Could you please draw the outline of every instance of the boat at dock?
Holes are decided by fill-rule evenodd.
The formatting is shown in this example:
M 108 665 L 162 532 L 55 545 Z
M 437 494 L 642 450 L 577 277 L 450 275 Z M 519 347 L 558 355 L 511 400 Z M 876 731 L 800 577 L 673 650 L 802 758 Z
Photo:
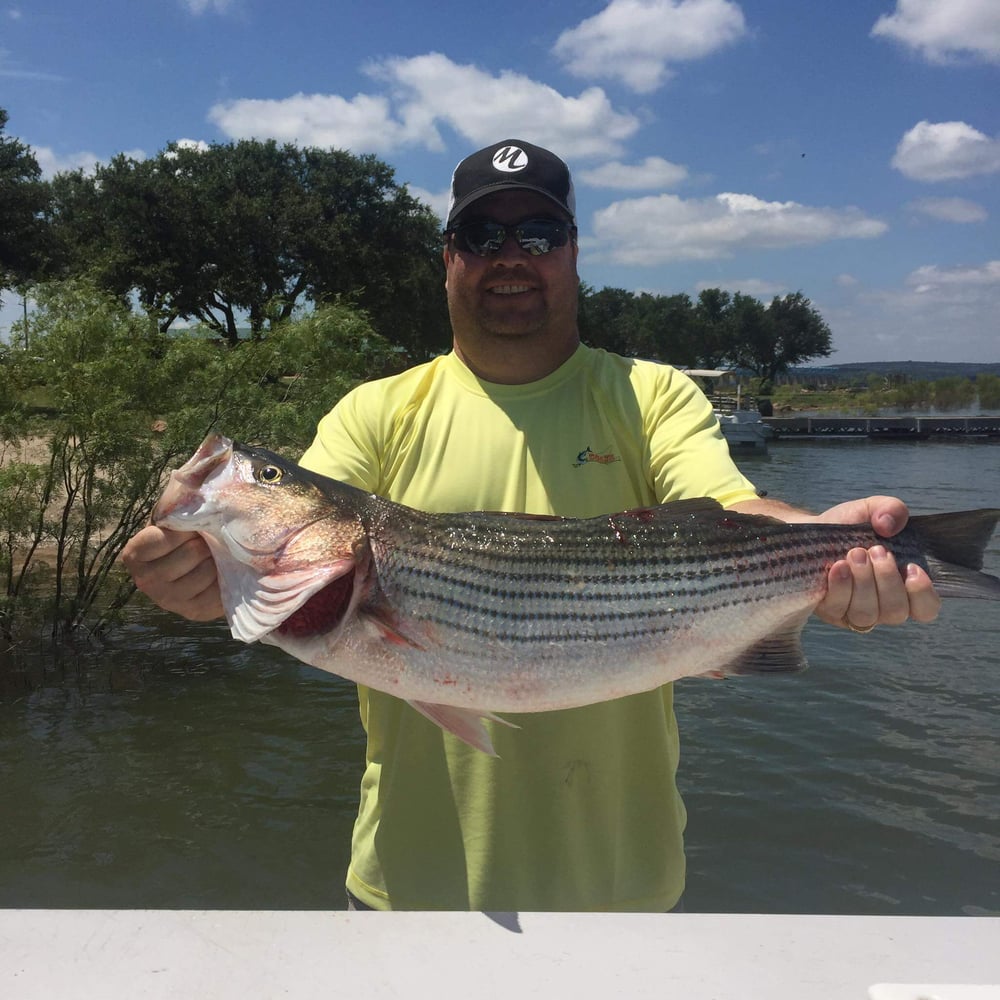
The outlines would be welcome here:
M 774 436 L 774 431 L 763 421 L 759 412 L 747 407 L 741 383 L 737 378 L 735 395 L 703 390 L 712 403 L 714 411 L 731 451 L 747 451 L 766 452 L 769 440 Z M 708 384 L 734 374 L 728 370 L 706 369 L 680 369 L 695 380 L 703 379 Z
M 752 450 L 760 452 L 766 451 L 770 440 L 775 436 L 775 432 L 761 417 L 756 411 L 741 409 L 727 412 L 715 409 L 723 434 L 732 450 Z

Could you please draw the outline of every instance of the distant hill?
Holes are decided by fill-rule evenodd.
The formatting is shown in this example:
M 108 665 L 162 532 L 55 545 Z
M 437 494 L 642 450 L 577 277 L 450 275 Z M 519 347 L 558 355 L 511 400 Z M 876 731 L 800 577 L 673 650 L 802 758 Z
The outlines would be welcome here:
M 1000 363 L 968 363 L 896 361 L 892 362 L 863 362 L 822 366 L 794 367 L 788 372 L 794 379 L 809 378 L 831 380 L 848 380 L 871 373 L 883 375 L 903 375 L 913 380 L 932 381 L 953 376 L 974 377 L 981 372 L 1000 376 Z

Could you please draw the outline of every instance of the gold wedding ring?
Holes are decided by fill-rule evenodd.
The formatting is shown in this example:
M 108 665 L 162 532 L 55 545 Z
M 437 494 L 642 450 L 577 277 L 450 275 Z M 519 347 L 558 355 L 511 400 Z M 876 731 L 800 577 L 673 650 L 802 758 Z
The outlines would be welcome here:
M 853 632 L 859 634 L 866 634 L 872 632 L 876 626 L 875 623 L 865 627 L 858 627 L 851 623 L 846 616 L 842 620 L 844 625 Z

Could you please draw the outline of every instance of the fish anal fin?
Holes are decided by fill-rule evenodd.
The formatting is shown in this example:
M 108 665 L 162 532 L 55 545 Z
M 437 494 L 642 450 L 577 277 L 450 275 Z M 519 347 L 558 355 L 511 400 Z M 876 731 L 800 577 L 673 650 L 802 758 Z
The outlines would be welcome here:
M 773 633 L 765 637 L 741 652 L 722 666 L 706 672 L 707 676 L 713 677 L 754 674 L 801 672 L 808 667 L 801 643 L 802 628 L 812 609 L 804 613 L 796 615 Z
M 413 708 L 432 722 L 474 748 L 490 756 L 497 757 L 490 735 L 483 723 L 484 719 L 514 728 L 519 728 L 514 724 L 492 713 L 473 709 L 465 709 L 452 706 L 416 701 L 408 701 Z

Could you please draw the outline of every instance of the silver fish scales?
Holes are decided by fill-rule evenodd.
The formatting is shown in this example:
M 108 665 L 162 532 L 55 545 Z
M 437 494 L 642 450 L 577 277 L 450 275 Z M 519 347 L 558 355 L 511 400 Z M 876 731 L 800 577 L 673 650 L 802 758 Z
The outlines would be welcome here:
M 233 634 L 240 640 L 272 642 L 306 662 L 405 699 L 438 724 L 488 752 L 490 739 L 479 718 L 497 718 L 492 712 L 535 712 L 574 707 L 655 688 L 678 677 L 796 670 L 804 668 L 800 629 L 825 592 L 828 567 L 853 547 L 885 544 L 902 567 L 912 561 L 929 570 L 941 595 L 1000 599 L 1000 581 L 980 572 L 984 547 L 1000 515 L 998 509 L 919 517 L 892 540 L 880 539 L 868 525 L 794 524 L 727 511 L 704 498 L 582 520 L 487 513 L 427 514 L 309 472 L 263 449 L 247 449 L 215 435 L 174 475 L 154 513 L 155 523 L 202 532 L 212 549 Z

